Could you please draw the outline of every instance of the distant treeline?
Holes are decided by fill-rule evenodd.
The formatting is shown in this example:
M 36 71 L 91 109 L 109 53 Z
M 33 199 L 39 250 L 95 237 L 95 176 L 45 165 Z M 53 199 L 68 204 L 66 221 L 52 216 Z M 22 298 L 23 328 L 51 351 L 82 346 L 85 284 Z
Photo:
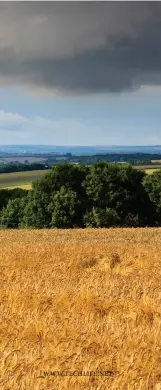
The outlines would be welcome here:
M 83 164 L 90 165 L 97 162 L 104 161 L 116 163 L 121 162 L 127 162 L 131 164 L 132 165 L 152 165 L 154 164 L 150 161 L 153 160 L 161 160 L 161 154 L 138 153 L 109 153 L 105 154 L 87 155 L 77 156 L 70 154 L 72 153 L 68 153 L 65 155 L 60 157 L 67 159 L 66 160 L 66 162 L 70 162 L 73 163 L 75 162 Z M 58 163 L 57 157 L 53 156 L 49 156 L 46 162 L 50 164 L 53 163 Z
M 28 164 L 17 162 L 11 162 L 13 163 L 1 164 L 0 165 L 0 173 L 10 173 L 27 171 L 40 170 L 48 169 L 51 167 L 47 164 L 41 163 L 32 163 Z
M 154 164 L 150 161 L 153 160 L 161 160 L 161 154 L 157 154 L 139 153 L 120 153 L 111 153 L 106 154 L 100 154 L 88 156 L 73 156 L 69 154 L 68 155 L 68 161 L 71 162 L 77 162 L 85 164 L 90 165 L 94 163 L 102 161 L 113 162 L 127 162 L 133 165 L 150 165 Z M 51 162 L 50 158 L 46 161 Z M 52 161 L 54 162 L 54 160 L 52 157 Z
M 119 163 L 126 162 L 132 165 L 153 165 L 152 160 L 161 160 L 161 154 L 135 153 L 123 153 L 125 154 L 115 153 L 101 154 L 86 156 L 75 156 L 70 153 L 63 155 L 57 155 L 57 156 L 49 154 L 47 155 L 45 154 L 40 157 L 47 158 L 45 162 L 33 162 L 31 163 L 26 160 L 24 163 L 18 161 L 5 163 L 5 164 L 0 162 L 0 173 L 6 173 L 17 172 L 37 170 L 46 169 L 51 167 L 51 165 L 59 164 L 61 159 L 71 163 L 77 163 L 87 165 L 91 165 L 98 162 L 104 161 L 114 163 Z M 161 165 L 161 162 L 155 162 L 155 165 Z M 34 156 L 31 157 L 34 158 Z
M 90 166 L 82 165 L 76 165 L 69 163 L 63 163 L 53 166 L 51 170 L 41 179 L 33 182 L 33 188 L 29 191 L 18 189 L 0 191 L 0 226 L 3 228 L 59 228 L 112 227 L 130 227 L 161 226 L 161 170 L 156 172 L 151 175 L 147 175 L 140 170 L 136 170 L 130 165 L 111 164 L 106 162 L 99 162 Z

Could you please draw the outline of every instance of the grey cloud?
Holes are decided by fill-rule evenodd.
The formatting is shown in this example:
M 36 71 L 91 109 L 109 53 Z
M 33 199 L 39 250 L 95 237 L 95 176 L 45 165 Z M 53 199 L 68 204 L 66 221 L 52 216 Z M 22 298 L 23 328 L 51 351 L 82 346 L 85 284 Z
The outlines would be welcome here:
M 78 94 L 82 93 L 119 92 L 130 89 L 135 89 L 147 84 L 156 85 L 161 85 L 161 3 L 157 2 L 55 2 L 34 2 L 16 3 L 0 3 L 0 82 L 25 86 L 38 87 L 59 91 L 61 93 L 71 93 Z

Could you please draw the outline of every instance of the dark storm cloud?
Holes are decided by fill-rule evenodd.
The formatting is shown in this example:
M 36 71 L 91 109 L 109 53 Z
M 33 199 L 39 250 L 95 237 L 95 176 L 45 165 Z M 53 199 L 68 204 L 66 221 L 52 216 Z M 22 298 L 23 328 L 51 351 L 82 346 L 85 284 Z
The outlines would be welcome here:
M 80 93 L 119 92 L 124 90 L 138 88 L 143 85 L 161 85 L 161 2 L 88 2 L 81 3 L 71 2 L 33 2 L 24 3 L 0 3 L 0 82 L 6 84 L 12 84 L 28 86 L 35 88 L 36 86 L 62 93 Z

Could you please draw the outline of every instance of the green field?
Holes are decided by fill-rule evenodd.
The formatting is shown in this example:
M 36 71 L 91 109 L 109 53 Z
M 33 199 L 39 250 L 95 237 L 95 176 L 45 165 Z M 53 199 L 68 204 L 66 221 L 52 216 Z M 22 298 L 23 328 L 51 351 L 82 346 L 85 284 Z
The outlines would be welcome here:
M 157 171 L 161 170 L 161 168 L 149 168 L 151 169 L 147 169 L 145 170 L 146 174 L 151 174 Z
M 32 185 L 31 183 L 35 180 L 41 179 L 49 170 L 36 170 L 34 171 L 17 172 L 13 173 L 4 173 L 0 174 L 0 188 L 12 189 L 17 187 L 25 189 L 31 189 Z

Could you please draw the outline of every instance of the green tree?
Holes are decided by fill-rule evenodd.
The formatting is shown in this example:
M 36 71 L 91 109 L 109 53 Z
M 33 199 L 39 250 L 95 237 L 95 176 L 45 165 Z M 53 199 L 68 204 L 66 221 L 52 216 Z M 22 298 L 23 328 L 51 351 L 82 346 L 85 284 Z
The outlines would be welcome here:
M 28 204 L 25 209 L 24 214 L 23 223 L 32 224 L 29 226 L 37 226 L 37 224 L 42 227 L 50 227 L 53 223 L 53 214 L 55 198 L 54 198 L 60 191 L 60 197 L 62 197 L 61 188 L 72 191 L 76 194 L 77 198 L 77 214 L 75 218 L 77 219 L 77 225 L 80 226 L 83 219 L 83 216 L 86 210 L 88 199 L 86 195 L 86 192 L 82 184 L 85 178 L 89 168 L 84 166 L 76 166 L 69 163 L 60 163 L 52 168 L 52 170 L 48 173 L 40 180 L 33 182 L 33 188 L 28 198 Z
M 105 227 L 118 226 L 120 225 L 120 219 L 116 211 L 107 207 L 105 210 L 98 208 L 93 207 L 91 211 L 87 211 L 87 212 L 84 217 L 85 226 L 88 227 L 97 227 L 97 228 L 101 227 L 101 228 Z
M 41 191 L 39 187 L 34 190 L 36 191 L 30 191 L 24 208 L 23 215 L 21 221 L 20 227 L 27 227 L 42 228 L 49 227 L 49 223 L 50 219 L 48 220 L 49 217 L 47 209 L 47 204 L 48 206 L 47 200 L 45 203 L 45 200 Z
M 27 192 L 22 192 L 18 189 L 11 193 L 0 191 L 0 211 L 1 226 L 12 227 L 14 223 L 16 227 L 32 227 L 39 228 L 52 227 L 65 228 L 91 226 L 99 227 L 120 226 L 152 226 L 161 223 L 161 171 L 147 177 L 144 172 L 134 169 L 129 165 L 113 164 L 105 162 L 98 162 L 89 167 L 82 165 L 77 166 L 70 163 L 62 163 L 58 164 L 40 180 L 33 182 L 32 190 Z
M 53 227 L 62 228 L 72 228 L 78 226 L 79 226 L 80 222 L 78 219 L 77 214 L 79 210 L 80 204 L 80 203 L 77 197 L 77 193 L 63 186 L 62 186 L 59 191 L 57 191 L 55 195 L 53 197 L 51 203 L 50 201 L 49 209 L 52 214 L 51 224 Z
M 1 189 L 0 192 L 0 210 L 2 210 L 2 208 L 7 206 L 8 201 L 17 198 L 22 198 L 28 195 L 28 191 L 20 188 L 16 188 L 14 189 Z
M 154 172 L 154 173 L 150 175 L 146 175 L 143 180 L 143 186 L 155 210 L 155 218 L 156 224 L 161 224 L 161 170 L 157 171 Z
M 26 199 L 24 198 L 20 199 L 18 198 L 14 198 L 16 199 L 11 199 L 9 200 L 7 205 L 6 208 L 4 206 L 1 212 L 1 218 L 0 225 L 7 228 L 17 228 L 19 227 L 23 216 L 23 212 L 24 206 Z
M 145 176 L 144 172 L 135 169 L 130 166 L 122 166 L 115 164 L 111 164 L 104 162 L 93 164 L 93 165 L 84 182 L 84 187 L 93 207 L 105 210 L 108 208 L 115 210 L 121 219 L 122 225 L 129 226 L 129 215 L 137 215 L 135 222 L 138 221 L 138 226 L 146 226 L 148 223 L 153 221 L 153 209 L 149 198 L 142 184 L 142 181 Z

